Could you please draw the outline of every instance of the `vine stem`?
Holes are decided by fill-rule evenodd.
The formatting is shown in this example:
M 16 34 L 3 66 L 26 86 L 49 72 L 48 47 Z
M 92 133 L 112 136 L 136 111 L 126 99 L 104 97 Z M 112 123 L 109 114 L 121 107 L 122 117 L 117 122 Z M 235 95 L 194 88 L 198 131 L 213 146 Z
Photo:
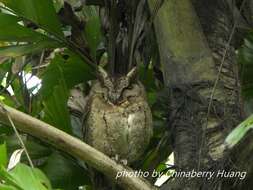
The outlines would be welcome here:
M 210 113 L 212 104 L 217 86 L 220 79 L 222 69 L 225 62 L 226 57 L 231 43 L 235 32 L 235 30 L 237 26 L 238 20 L 235 20 L 235 21 L 230 34 L 229 37 L 229 38 L 225 46 L 225 49 L 223 53 L 221 62 L 218 69 L 218 74 L 215 81 L 214 85 L 212 89 L 211 94 L 209 100 L 210 98 L 208 105 L 206 120 L 206 125 L 204 126 L 202 138 L 200 148 L 199 154 L 198 169 L 199 171 L 200 165 L 200 160 L 202 152 L 202 148 L 203 148 L 206 134 L 206 130 L 208 126 L 208 120 Z M 243 1 L 240 7 L 239 12 L 241 12 L 242 8 L 243 8 L 246 1 L 244 0 Z
M 34 166 L 31 158 L 25 145 L 15 125 L 10 115 L 6 109 L 5 108 L 3 103 L 1 101 L 0 106 L 4 112 L 5 112 L 9 122 L 16 135 L 21 146 L 25 153 L 28 160 L 29 164 L 33 169 L 34 167 Z

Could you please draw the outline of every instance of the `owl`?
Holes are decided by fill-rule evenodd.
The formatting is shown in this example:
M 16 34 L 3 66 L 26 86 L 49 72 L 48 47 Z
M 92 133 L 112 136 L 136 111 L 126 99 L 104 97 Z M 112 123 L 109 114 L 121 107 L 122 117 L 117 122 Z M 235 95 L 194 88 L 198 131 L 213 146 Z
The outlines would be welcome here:
M 128 165 L 138 160 L 144 152 L 149 143 L 153 133 L 152 122 L 152 114 L 146 99 L 146 95 L 144 87 L 139 80 L 136 80 L 136 68 L 133 68 L 127 75 L 119 77 L 110 77 L 106 71 L 101 66 L 98 69 L 98 79 L 93 83 L 89 94 L 87 108 L 88 106 L 87 112 L 84 117 L 83 121 L 84 141 L 98 150 L 111 157 L 116 157 L 121 160 L 127 160 Z

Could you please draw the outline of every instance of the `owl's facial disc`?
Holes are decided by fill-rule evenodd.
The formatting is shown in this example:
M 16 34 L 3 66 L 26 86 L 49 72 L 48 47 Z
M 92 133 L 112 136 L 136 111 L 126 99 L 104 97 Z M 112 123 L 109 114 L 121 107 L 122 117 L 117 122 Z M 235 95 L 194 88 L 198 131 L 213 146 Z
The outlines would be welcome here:
M 108 99 L 111 103 L 115 105 L 119 103 L 120 102 L 122 98 L 121 97 L 121 93 L 117 93 L 116 91 L 110 91 L 109 89 L 108 94 Z
M 130 86 L 131 84 L 132 79 L 135 75 L 136 71 L 136 68 L 132 69 L 126 76 L 116 77 L 109 77 L 107 73 L 103 68 L 99 68 L 100 80 L 101 84 L 105 87 L 106 87 L 108 93 L 106 98 L 113 104 L 115 104 L 115 105 L 119 103 L 123 100 L 124 102 L 122 95 L 124 90 Z
M 121 77 L 109 78 L 108 79 L 108 80 L 103 83 L 105 88 L 107 89 L 106 99 L 110 101 L 110 103 L 114 104 L 114 105 L 118 104 L 123 101 L 123 95 L 122 97 L 123 92 L 129 85 L 129 80 L 124 76 Z

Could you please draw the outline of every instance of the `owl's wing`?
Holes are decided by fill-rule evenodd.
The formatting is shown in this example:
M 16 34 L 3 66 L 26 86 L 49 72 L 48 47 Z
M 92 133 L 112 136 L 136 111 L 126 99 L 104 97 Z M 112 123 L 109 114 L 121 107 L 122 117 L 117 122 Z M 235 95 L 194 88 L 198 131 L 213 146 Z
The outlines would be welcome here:
M 88 100 L 87 95 L 86 97 L 83 90 L 83 86 L 81 83 L 80 85 L 76 85 L 70 92 L 70 96 L 68 100 L 67 104 L 70 114 L 71 119 L 71 123 L 73 130 L 74 135 L 75 135 L 80 138 L 82 138 L 83 134 L 82 133 L 82 123 L 83 113 L 87 104 Z

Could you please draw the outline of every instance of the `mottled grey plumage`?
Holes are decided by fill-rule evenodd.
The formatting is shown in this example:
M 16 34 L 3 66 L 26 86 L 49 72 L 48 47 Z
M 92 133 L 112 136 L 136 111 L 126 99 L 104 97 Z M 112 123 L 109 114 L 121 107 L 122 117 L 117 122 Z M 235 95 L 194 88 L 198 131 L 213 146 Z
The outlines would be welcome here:
M 132 69 L 127 75 L 117 78 L 112 78 L 101 68 L 99 68 L 100 80 L 95 81 L 90 91 L 88 105 L 88 112 L 84 120 L 84 137 L 86 142 L 95 148 L 112 157 L 118 155 L 120 159 L 126 159 L 130 163 L 139 159 L 144 152 L 149 142 L 152 135 L 152 117 L 150 109 L 146 100 L 145 91 L 143 85 L 138 80 L 133 82 L 136 71 L 136 68 Z

